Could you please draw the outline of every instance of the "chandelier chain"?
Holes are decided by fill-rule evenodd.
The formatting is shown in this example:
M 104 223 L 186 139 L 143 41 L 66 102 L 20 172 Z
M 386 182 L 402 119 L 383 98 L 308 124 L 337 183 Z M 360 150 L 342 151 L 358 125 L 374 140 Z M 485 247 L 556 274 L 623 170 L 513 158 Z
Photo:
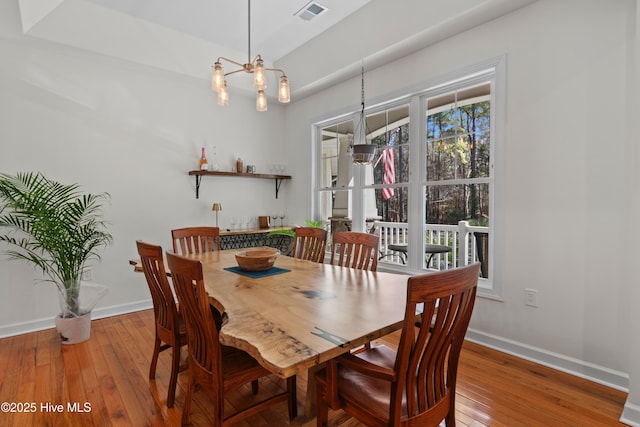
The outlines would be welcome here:
M 248 56 L 247 63 L 251 63 L 251 2 L 252 1 L 248 0 Z

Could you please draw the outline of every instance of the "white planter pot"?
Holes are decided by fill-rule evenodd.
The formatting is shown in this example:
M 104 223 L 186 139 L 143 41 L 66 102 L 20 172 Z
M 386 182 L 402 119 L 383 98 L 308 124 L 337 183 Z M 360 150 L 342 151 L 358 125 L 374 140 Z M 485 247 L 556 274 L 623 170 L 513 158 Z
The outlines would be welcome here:
M 91 318 L 91 312 L 78 317 L 70 318 L 62 318 L 60 315 L 55 318 L 55 326 L 61 338 L 62 344 L 77 344 L 88 340 L 90 336 Z

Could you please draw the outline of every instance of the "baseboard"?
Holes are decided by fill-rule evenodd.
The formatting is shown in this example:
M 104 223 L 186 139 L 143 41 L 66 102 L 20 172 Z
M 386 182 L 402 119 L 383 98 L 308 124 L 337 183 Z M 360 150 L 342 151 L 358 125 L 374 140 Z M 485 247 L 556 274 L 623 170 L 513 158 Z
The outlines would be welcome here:
M 0 338 L 8 337 L 48 329 L 54 328 L 54 317 L 38 319 L 32 321 L 7 325 L 0 327 Z M 92 319 L 98 319 L 149 309 L 153 307 L 151 299 L 113 306 L 97 308 L 92 311 Z
M 148 299 L 130 303 L 94 309 L 92 313 L 92 319 L 99 319 L 124 314 L 140 311 L 153 308 L 153 303 L 151 299 Z
M 635 427 L 640 427 L 640 406 L 630 403 L 628 400 L 625 404 L 623 412 L 620 419 L 621 422 Z
M 551 352 L 514 341 L 475 330 L 469 329 L 466 336 L 467 340 L 546 366 L 583 378 L 590 380 L 621 391 L 628 392 L 629 384 L 629 378 L 627 374 L 563 355 Z

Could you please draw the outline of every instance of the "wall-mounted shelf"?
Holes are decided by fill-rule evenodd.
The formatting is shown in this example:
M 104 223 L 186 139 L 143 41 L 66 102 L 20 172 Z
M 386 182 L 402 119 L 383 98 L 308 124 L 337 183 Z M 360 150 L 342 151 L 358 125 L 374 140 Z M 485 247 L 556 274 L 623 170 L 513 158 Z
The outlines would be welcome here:
M 201 182 L 203 176 L 216 176 L 239 177 L 245 177 L 267 179 L 271 179 L 275 180 L 275 195 L 277 200 L 280 187 L 283 180 L 291 179 L 291 176 L 287 175 L 260 174 L 254 173 L 244 173 L 212 171 L 206 171 L 197 170 L 193 171 L 189 171 L 189 175 L 195 176 L 196 184 L 196 198 L 199 198 L 199 190 Z

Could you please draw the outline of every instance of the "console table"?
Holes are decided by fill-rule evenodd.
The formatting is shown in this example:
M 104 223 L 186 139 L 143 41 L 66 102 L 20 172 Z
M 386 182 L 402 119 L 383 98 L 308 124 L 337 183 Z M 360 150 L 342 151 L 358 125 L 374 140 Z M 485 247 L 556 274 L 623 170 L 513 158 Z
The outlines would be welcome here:
M 292 231 L 293 227 L 271 227 L 273 228 L 225 231 L 220 231 L 220 237 L 221 249 L 238 249 L 252 247 L 268 246 L 278 249 L 283 255 L 288 255 L 292 248 L 293 240 L 290 236 L 284 235 L 268 235 L 271 231 L 283 229 Z

